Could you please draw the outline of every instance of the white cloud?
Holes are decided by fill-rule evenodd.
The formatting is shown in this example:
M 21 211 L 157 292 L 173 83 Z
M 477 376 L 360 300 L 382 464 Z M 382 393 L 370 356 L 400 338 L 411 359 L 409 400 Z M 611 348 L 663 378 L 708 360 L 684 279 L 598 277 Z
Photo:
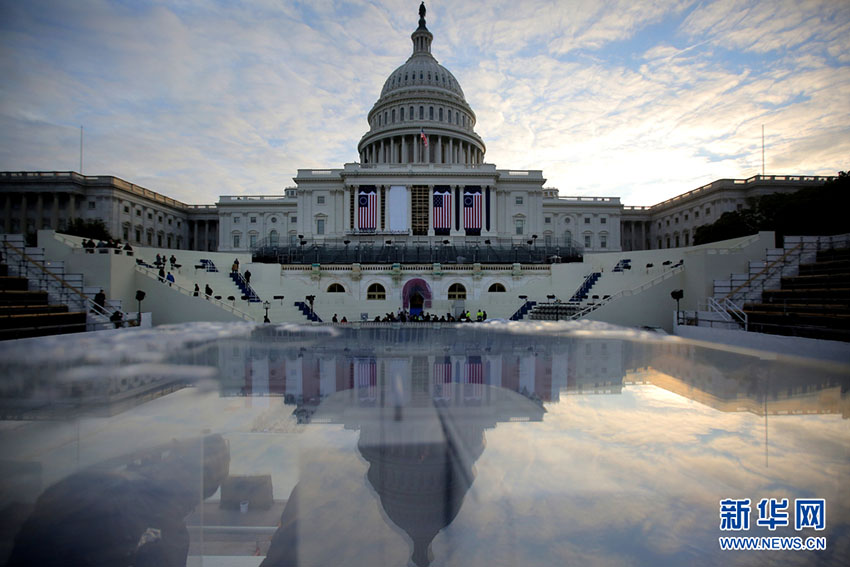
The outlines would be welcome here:
M 736 1 L 695 4 L 691 2 L 499 2 L 486 6 L 428 4 L 428 25 L 434 35 L 434 55 L 456 75 L 478 117 L 477 128 L 488 147 L 487 160 L 501 167 L 539 169 L 563 194 L 621 196 L 626 204 L 652 204 L 720 177 L 741 177 L 760 172 L 760 128 L 764 123 L 769 138 L 767 173 L 831 173 L 845 168 L 850 148 L 850 100 L 846 95 L 850 74 L 850 8 L 836 2 L 771 4 Z M 119 176 L 187 202 L 214 202 L 220 194 L 281 192 L 298 168 L 335 167 L 357 159 L 356 143 L 367 130 L 366 117 L 387 75 L 407 58 L 418 15 L 403 1 L 293 4 L 275 2 L 215 5 L 206 2 L 113 4 L 104 0 L 85 4 L 48 2 L 4 5 L 0 33 L 0 70 L 7 79 L 0 88 L 0 169 L 78 169 L 79 124 L 86 125 L 84 172 Z

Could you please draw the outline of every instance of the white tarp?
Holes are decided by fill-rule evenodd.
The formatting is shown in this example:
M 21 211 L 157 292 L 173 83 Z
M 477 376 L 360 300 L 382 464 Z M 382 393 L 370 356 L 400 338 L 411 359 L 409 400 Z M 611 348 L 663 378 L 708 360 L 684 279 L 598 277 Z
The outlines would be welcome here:
M 407 231 L 410 229 L 409 216 L 409 200 L 408 188 L 405 186 L 391 186 L 388 193 L 388 207 L 389 231 Z

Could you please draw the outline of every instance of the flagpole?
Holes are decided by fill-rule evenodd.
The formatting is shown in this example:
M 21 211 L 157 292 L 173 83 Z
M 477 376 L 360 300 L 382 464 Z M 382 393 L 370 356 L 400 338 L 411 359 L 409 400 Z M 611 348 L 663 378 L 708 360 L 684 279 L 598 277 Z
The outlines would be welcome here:
M 79 171 L 82 176 L 83 172 L 83 127 L 81 124 L 80 129 L 80 146 L 79 167 Z

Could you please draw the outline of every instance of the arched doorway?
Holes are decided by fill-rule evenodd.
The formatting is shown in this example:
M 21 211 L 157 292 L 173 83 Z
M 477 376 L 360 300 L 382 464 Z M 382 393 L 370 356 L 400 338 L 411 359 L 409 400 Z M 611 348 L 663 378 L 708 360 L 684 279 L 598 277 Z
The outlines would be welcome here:
M 410 297 L 409 308 L 409 312 L 413 315 L 417 315 L 422 313 L 424 304 L 424 297 L 422 293 L 418 290 L 411 293 Z
M 420 278 L 414 278 L 405 283 L 402 293 L 403 304 L 403 308 L 413 313 L 414 308 L 418 309 L 417 313 L 425 309 L 431 308 L 432 293 L 430 287 L 427 282 Z

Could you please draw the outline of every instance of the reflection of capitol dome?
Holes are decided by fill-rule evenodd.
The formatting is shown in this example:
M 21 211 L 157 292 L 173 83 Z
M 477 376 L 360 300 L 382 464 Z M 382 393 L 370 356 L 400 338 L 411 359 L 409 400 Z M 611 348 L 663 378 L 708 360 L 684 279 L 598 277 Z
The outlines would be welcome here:
M 361 454 L 370 464 L 367 477 L 380 498 L 382 507 L 389 518 L 409 535 L 413 543 L 412 563 L 420 567 L 430 564 L 432 557 L 430 546 L 434 537 L 454 520 L 474 479 L 474 463 L 484 450 L 484 423 L 460 419 L 450 411 L 443 410 L 433 414 L 431 419 L 397 422 L 382 421 L 379 426 L 363 426 L 358 447 Z M 455 433 L 445 435 L 446 427 Z
M 431 53 L 432 34 L 425 25 L 425 3 L 420 6 L 419 27 L 412 33 L 413 52 L 407 61 L 390 74 L 383 87 L 380 97 L 367 116 L 371 128 L 363 137 L 358 146 L 362 163 L 452 163 L 471 164 L 482 163 L 485 150 L 484 142 L 473 130 L 476 120 L 474 112 L 466 101 L 461 87 L 451 72 L 437 62 Z M 423 132 L 428 139 L 427 149 L 422 138 Z

